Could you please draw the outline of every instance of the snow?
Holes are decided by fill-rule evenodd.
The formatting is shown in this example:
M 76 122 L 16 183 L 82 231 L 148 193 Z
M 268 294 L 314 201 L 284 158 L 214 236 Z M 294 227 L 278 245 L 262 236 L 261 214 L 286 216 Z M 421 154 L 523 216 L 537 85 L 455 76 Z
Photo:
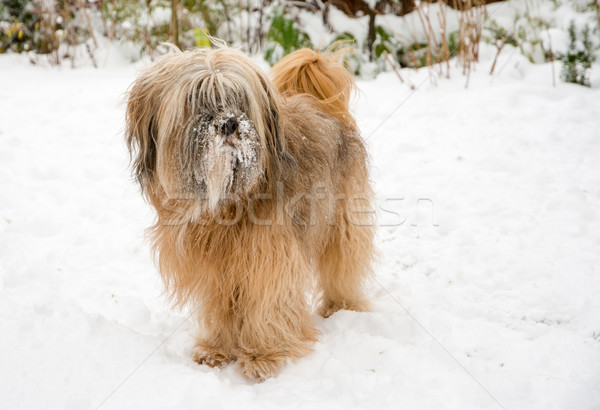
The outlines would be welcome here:
M 137 71 L 120 60 L 97 70 L 31 66 L 23 56 L 0 55 L 0 185 L 0 408 L 123 409 L 202 408 L 431 409 L 591 409 L 600 407 L 600 171 L 597 164 L 600 157 L 600 70 L 592 71 L 592 89 L 558 82 L 553 88 L 551 64 L 533 65 L 508 45 L 501 56 L 493 78 L 487 75 L 496 49 L 482 46 L 481 59 L 466 90 L 458 68 L 453 66 L 451 79 L 438 78 L 434 85 L 427 69 L 402 74 L 418 87 L 413 91 L 392 73 L 383 73 L 374 81 L 360 81 L 355 113 L 369 147 L 380 212 L 378 242 L 382 257 L 369 290 L 373 311 L 366 313 L 340 311 L 328 319 L 314 318 L 322 337 L 311 355 L 283 367 L 279 376 L 257 385 L 244 380 L 234 364 L 219 370 L 196 365 L 190 357 L 195 327 L 184 312 L 168 309 L 143 231 L 153 222 L 153 210 L 144 202 L 128 171 L 128 157 L 123 141 L 124 93 Z

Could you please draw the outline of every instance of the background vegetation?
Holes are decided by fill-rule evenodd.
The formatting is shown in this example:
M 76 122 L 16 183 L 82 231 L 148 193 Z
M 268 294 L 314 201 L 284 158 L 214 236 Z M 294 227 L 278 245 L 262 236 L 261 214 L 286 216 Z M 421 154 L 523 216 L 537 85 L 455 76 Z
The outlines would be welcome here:
M 106 42 L 119 42 L 133 47 L 139 57 L 146 55 L 154 58 L 164 52 L 163 42 L 171 42 L 183 49 L 211 46 L 207 35 L 219 37 L 253 55 L 261 55 L 269 64 L 273 64 L 286 54 L 303 47 L 325 48 L 338 39 L 353 42 L 357 52 L 347 58 L 348 68 L 356 74 L 375 75 L 382 70 L 394 70 L 402 82 L 401 67 L 419 68 L 426 66 L 440 76 L 450 76 L 450 60 L 455 57 L 461 73 L 468 79 L 474 63 L 478 61 L 481 41 L 494 45 L 497 51 L 496 60 L 507 45 L 516 48 L 533 63 L 561 61 L 561 78 L 566 81 L 589 86 L 588 70 L 595 58 L 599 43 L 600 8 L 597 0 L 513 0 L 517 12 L 512 22 L 499 22 L 488 14 L 486 5 L 500 0 L 439 0 L 443 7 L 431 1 L 397 0 L 365 1 L 361 0 L 263 1 L 245 0 L 201 1 L 189 0 L 0 0 L 0 52 L 28 53 L 33 64 L 43 55 L 53 64 L 75 63 L 76 59 L 86 58 L 96 65 L 96 51 Z M 598 17 L 570 25 L 568 50 L 558 53 L 554 50 L 550 34 L 555 22 L 534 10 L 542 3 L 550 3 L 557 9 L 569 3 L 573 9 Z M 408 29 L 400 24 L 397 16 L 406 16 L 417 22 Z M 347 24 L 333 24 L 345 19 Z M 313 27 L 307 27 L 306 21 L 312 22 Z M 495 72 L 495 60 L 490 72 Z

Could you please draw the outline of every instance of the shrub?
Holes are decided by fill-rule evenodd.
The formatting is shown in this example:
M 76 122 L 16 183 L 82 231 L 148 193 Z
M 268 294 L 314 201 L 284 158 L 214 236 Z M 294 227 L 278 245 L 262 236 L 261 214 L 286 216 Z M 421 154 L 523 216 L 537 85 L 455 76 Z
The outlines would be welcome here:
M 41 18 L 39 14 L 35 9 L 32 2 L 28 0 L 4 0 L 0 5 L 0 54 L 9 50 L 20 52 L 31 50 L 36 50 L 41 49 L 39 35 L 36 39 L 35 33 L 40 25 Z
M 305 47 L 312 48 L 312 44 L 308 35 L 300 29 L 294 20 L 285 15 L 285 10 L 281 7 L 276 7 L 274 13 L 267 35 L 267 43 L 264 56 L 266 61 L 271 65 L 273 65 L 286 55 L 298 49 Z
M 574 22 L 571 22 L 568 29 L 569 37 L 569 46 L 567 52 L 560 57 L 562 64 L 561 79 L 566 82 L 578 84 L 590 87 L 589 76 L 589 70 L 595 58 L 593 51 L 592 43 L 590 37 L 590 28 L 586 25 L 581 33 L 581 42 L 578 42 L 578 37 Z

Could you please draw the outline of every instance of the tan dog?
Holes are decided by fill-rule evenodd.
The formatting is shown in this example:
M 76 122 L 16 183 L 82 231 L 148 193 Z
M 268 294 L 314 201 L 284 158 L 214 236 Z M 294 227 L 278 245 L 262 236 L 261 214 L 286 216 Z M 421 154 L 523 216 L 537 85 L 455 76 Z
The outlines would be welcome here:
M 193 350 L 196 362 L 216 367 L 237 359 L 245 377 L 262 380 L 275 374 L 282 362 L 307 355 L 318 334 L 313 324 L 311 298 L 318 289 L 320 297 L 319 313 L 326 317 L 340 309 L 365 310 L 368 306 L 362 286 L 372 267 L 374 225 L 369 203 L 373 196 L 368 177 L 366 150 L 347 105 L 354 84 L 350 75 L 332 57 L 303 49 L 288 56 L 273 68 L 274 84 L 244 53 L 221 45 L 216 49 L 204 49 L 168 54 L 142 72 L 129 91 L 127 107 L 126 137 L 134 159 L 134 171 L 144 194 L 157 211 L 157 223 L 150 229 L 153 248 L 164 283 L 176 304 L 192 308 L 204 333 Z

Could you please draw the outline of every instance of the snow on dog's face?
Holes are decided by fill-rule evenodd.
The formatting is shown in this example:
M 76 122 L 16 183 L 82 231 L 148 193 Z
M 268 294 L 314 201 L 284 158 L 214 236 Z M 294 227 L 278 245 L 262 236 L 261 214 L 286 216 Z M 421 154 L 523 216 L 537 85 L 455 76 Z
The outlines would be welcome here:
M 130 90 L 127 109 L 127 139 L 134 156 L 135 173 L 145 193 L 149 195 L 161 191 L 167 199 L 187 198 L 188 202 L 193 202 L 194 214 L 206 210 L 213 212 L 226 200 L 247 198 L 265 181 L 272 179 L 279 171 L 280 157 L 285 150 L 285 143 L 280 132 L 279 108 L 276 90 L 263 71 L 240 51 L 226 48 L 178 52 L 164 56 L 141 74 Z
M 217 113 L 211 112 L 200 113 L 191 122 L 180 142 L 180 149 L 178 157 L 178 164 L 179 172 L 186 187 L 206 198 L 210 210 L 215 210 L 220 200 L 236 194 L 241 195 L 250 192 L 263 176 L 263 168 L 259 165 L 262 161 L 259 138 L 254 124 L 244 112 L 225 111 Z

